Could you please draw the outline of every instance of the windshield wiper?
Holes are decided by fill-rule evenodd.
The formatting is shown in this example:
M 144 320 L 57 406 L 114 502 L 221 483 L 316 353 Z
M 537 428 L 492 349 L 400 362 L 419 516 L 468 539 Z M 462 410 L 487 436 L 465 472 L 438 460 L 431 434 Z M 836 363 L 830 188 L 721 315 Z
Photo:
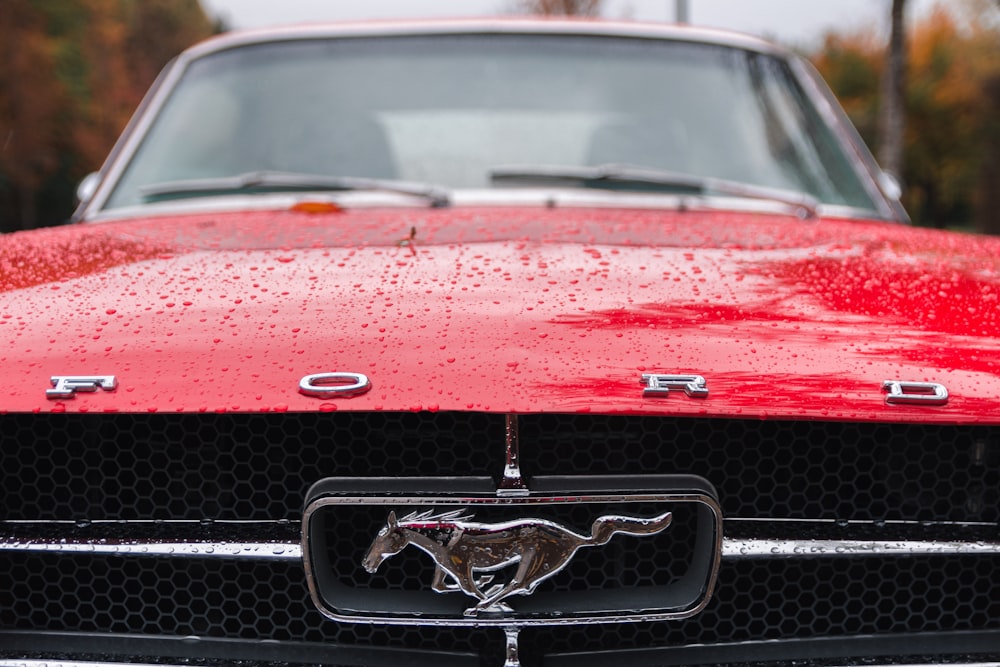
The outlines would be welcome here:
M 492 168 L 489 173 L 492 182 L 506 182 L 512 184 L 529 184 L 548 183 L 581 187 L 602 188 L 614 188 L 618 186 L 650 186 L 675 190 L 681 193 L 701 195 L 714 194 L 772 201 L 793 206 L 801 211 L 802 217 L 813 218 L 817 216 L 818 200 L 809 194 L 715 178 L 701 177 L 664 170 L 615 164 L 606 164 L 597 166 L 524 165 L 503 165 Z
M 139 188 L 145 202 L 154 202 L 174 199 L 242 193 L 253 193 L 327 191 L 355 191 L 372 190 L 404 194 L 424 198 L 434 207 L 444 207 L 450 205 L 450 196 L 447 190 L 436 186 L 400 181 L 359 177 L 348 177 L 273 171 L 258 171 L 244 173 L 236 176 L 172 181 L 149 185 Z

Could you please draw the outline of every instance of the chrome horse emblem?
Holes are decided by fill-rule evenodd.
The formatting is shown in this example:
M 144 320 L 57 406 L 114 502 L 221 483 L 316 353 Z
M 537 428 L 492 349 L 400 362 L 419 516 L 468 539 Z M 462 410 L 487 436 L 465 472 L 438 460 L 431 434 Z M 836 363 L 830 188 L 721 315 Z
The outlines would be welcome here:
M 386 559 L 399 553 L 410 543 L 431 556 L 436 565 L 431 589 L 440 593 L 461 591 L 478 602 L 463 613 L 467 616 L 475 616 L 482 612 L 513 611 L 502 600 L 514 595 L 531 595 L 539 584 L 561 571 L 580 548 L 607 544 L 615 534 L 641 536 L 658 534 L 670 525 L 673 515 L 669 512 L 650 518 L 637 518 L 614 515 L 601 516 L 593 522 L 590 536 L 580 535 L 556 523 L 540 519 L 527 519 L 491 524 L 473 522 L 473 516 L 463 516 L 460 510 L 435 515 L 430 512 L 413 513 L 399 519 L 390 511 L 386 524 L 376 536 L 363 561 L 364 569 L 373 574 Z M 507 583 L 497 583 L 484 590 L 493 580 L 496 572 L 516 564 L 516 571 Z

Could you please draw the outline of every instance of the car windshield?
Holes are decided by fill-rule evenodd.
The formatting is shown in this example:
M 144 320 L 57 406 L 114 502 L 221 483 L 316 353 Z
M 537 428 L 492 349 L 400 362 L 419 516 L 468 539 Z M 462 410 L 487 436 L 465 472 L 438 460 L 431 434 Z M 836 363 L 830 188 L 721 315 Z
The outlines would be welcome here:
M 521 178 L 518 187 L 551 187 L 552 170 L 621 165 L 802 193 L 818 202 L 870 210 L 876 208 L 833 133 L 810 104 L 783 59 L 756 52 L 712 44 L 613 37 L 499 34 L 310 39 L 241 46 L 196 59 L 185 69 L 104 205 L 104 209 L 143 204 L 161 184 L 236 177 L 257 171 L 423 183 L 450 189 L 512 187 L 494 174 L 513 165 L 527 177 L 535 170 L 543 176 L 535 185 Z M 566 187 L 602 187 L 607 181 L 579 179 Z

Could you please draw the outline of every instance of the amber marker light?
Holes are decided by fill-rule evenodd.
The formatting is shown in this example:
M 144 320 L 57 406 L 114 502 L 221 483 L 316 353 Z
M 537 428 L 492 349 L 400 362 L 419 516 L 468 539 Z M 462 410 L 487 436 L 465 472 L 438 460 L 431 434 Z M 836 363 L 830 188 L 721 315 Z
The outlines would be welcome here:
M 312 201 L 301 201 L 292 205 L 289 210 L 293 212 L 298 212 L 312 214 L 319 214 L 340 213 L 344 211 L 340 206 L 332 202 Z

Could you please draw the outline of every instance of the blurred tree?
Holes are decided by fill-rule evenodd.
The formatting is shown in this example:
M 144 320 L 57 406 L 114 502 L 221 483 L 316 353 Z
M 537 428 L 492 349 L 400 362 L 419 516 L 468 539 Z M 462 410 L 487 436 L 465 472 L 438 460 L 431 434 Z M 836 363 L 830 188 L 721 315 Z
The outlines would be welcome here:
M 905 98 L 907 122 L 903 140 L 902 179 L 905 183 L 904 202 L 918 224 L 942 226 L 975 222 L 980 229 L 997 231 L 997 222 L 988 220 L 997 208 L 991 204 L 1000 188 L 996 173 L 1000 167 L 1000 100 L 992 81 L 1000 79 L 1000 15 L 995 1 L 965 0 L 959 5 L 939 5 L 912 27 L 907 47 L 909 64 Z M 877 146 L 881 139 L 878 119 L 882 109 L 880 86 L 885 67 L 885 51 L 874 31 L 841 35 L 827 35 L 822 46 L 812 59 L 840 99 L 869 146 Z
M 967 54 L 962 54 L 968 47 L 951 16 L 941 9 L 935 9 L 929 21 L 922 23 L 914 34 L 912 59 L 915 75 L 908 90 L 907 99 L 911 119 L 907 142 L 907 175 L 913 186 L 910 193 L 910 204 L 927 224 L 940 227 L 956 220 L 970 220 L 972 213 L 971 205 L 976 169 L 977 99 L 980 87 L 965 61 Z
M 873 32 L 859 32 L 851 34 L 829 33 L 825 35 L 822 46 L 810 59 L 822 74 L 867 144 L 872 147 L 877 144 L 879 116 L 879 90 L 883 61 L 878 55 L 883 45 Z
M 4 230 L 34 226 L 37 220 L 36 195 L 43 185 L 59 168 L 59 153 L 65 146 L 65 137 L 61 134 L 67 92 L 55 75 L 57 49 L 49 38 L 49 25 L 45 15 L 32 0 L 3 0 L 0 4 L 0 224 Z
M 906 49 L 905 0 L 891 0 L 890 37 L 886 58 L 886 66 L 883 73 L 882 107 L 881 112 L 879 157 L 883 168 L 902 182 L 903 176 L 903 143 L 906 120 L 904 105 L 907 56 Z
M 598 16 L 600 12 L 601 0 L 524 0 L 518 3 L 518 8 L 523 12 L 542 15 L 592 16 Z
M 976 226 L 979 231 L 1000 236 L 1000 72 L 990 77 L 986 82 L 984 112 L 988 120 L 982 138 L 982 142 L 984 153 L 976 201 Z
M 987 233 L 1000 235 L 1000 0 L 966 0 L 962 17 L 971 38 L 976 76 L 981 82 L 982 102 L 979 111 L 982 122 L 978 145 L 981 155 L 981 165 L 975 200 L 975 219 L 977 229 Z
M 0 0 L 0 232 L 65 221 L 73 210 L 75 183 L 85 174 L 98 168 L 159 70 L 183 48 L 213 33 L 213 27 L 197 0 Z
M 74 126 L 74 171 L 83 174 L 99 166 L 138 102 L 129 74 L 133 64 L 124 49 L 127 27 L 122 15 L 123 5 L 119 0 L 78 0 L 77 4 L 84 18 L 64 36 L 71 50 L 82 62 L 71 84 L 74 91 L 73 108 L 76 115 Z
M 144 91 L 168 62 L 186 47 L 213 34 L 216 27 L 204 13 L 198 0 L 129 0 L 126 4 L 125 18 L 127 31 L 125 38 L 125 53 L 130 63 L 130 71 L 133 91 Z

